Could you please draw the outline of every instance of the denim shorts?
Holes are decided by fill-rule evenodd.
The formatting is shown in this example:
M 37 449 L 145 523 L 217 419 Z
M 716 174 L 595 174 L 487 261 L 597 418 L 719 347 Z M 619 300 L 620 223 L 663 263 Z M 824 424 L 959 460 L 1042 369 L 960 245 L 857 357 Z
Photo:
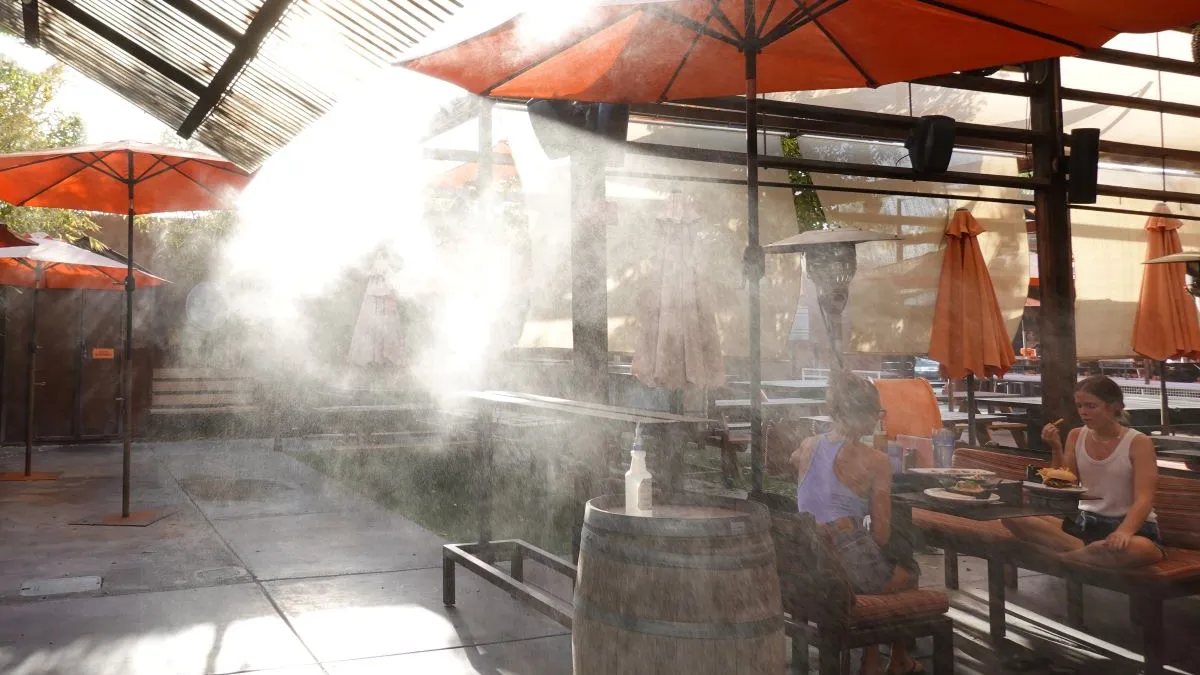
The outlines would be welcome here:
M 1081 540 L 1086 544 L 1104 540 L 1118 528 L 1123 521 L 1123 517 L 1110 517 L 1081 510 L 1074 518 L 1070 517 L 1063 518 L 1062 531 Z M 1161 547 L 1163 543 L 1157 522 L 1147 520 L 1135 534 L 1147 538 Z

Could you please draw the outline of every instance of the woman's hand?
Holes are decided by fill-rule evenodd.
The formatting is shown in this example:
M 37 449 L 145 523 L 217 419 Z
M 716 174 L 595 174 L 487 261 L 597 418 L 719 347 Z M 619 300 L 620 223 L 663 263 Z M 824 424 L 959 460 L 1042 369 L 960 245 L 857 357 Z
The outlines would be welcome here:
M 1062 448 L 1062 442 L 1059 429 L 1055 424 L 1049 423 L 1042 429 L 1041 437 L 1044 442 L 1054 450 L 1061 452 Z
M 1122 551 L 1126 550 L 1133 536 L 1120 530 L 1116 530 L 1107 537 L 1104 541 L 1106 546 L 1110 549 L 1116 551 Z

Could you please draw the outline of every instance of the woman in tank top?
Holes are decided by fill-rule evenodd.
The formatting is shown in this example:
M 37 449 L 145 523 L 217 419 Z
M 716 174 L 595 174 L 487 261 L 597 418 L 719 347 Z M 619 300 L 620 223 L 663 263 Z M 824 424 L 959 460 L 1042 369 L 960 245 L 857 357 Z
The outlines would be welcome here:
M 1004 520 L 1004 525 L 1018 537 L 1060 553 L 1069 559 L 1094 565 L 1117 567 L 1136 567 L 1158 562 L 1165 556 L 1152 504 L 1157 483 L 1157 458 L 1150 438 L 1124 425 L 1123 393 L 1117 384 L 1105 376 L 1092 376 L 1079 382 L 1075 395 L 1076 407 L 1085 426 L 1070 431 L 1064 448 L 1058 429 L 1052 423 L 1043 429 L 1042 438 L 1052 450 L 1052 466 L 1066 467 L 1077 475 L 1088 499 L 1079 500 L 1079 515 L 1059 520 L 1051 516 Z
M 808 439 L 790 457 L 798 472 L 797 500 L 799 511 L 811 513 L 828 535 L 856 593 L 867 594 L 885 594 L 916 587 L 918 569 L 910 556 L 899 564 L 887 552 L 891 537 L 891 466 L 887 456 L 858 440 L 873 431 L 881 411 L 878 392 L 869 381 L 848 372 L 834 374 L 830 384 L 829 405 L 834 430 L 829 434 Z M 891 660 L 885 671 L 878 647 L 865 648 L 861 672 L 865 675 L 922 673 L 924 669 L 909 655 L 907 643 L 892 644 Z M 865 516 L 870 516 L 870 529 L 864 525 Z

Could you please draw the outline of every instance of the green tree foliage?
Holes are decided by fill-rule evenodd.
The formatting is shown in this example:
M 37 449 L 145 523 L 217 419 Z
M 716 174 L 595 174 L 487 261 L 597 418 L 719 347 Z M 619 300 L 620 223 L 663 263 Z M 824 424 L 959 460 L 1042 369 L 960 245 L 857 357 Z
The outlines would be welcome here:
M 63 68 L 58 64 L 40 72 L 27 70 L 10 60 L 0 56 L 0 153 L 5 153 L 81 145 L 85 137 L 84 122 L 76 115 L 64 115 L 53 107 L 53 100 L 63 82 Z M 0 219 L 16 232 L 40 232 L 74 239 L 98 228 L 84 213 L 59 209 L 22 208 L 0 202 Z
M 809 174 L 799 170 L 789 170 L 789 182 L 794 186 L 793 197 L 799 231 L 803 232 L 813 230 L 822 229 L 827 220 L 819 195 Z M 803 158 L 797 136 L 789 135 L 781 139 L 782 153 L 785 157 L 798 158 Z

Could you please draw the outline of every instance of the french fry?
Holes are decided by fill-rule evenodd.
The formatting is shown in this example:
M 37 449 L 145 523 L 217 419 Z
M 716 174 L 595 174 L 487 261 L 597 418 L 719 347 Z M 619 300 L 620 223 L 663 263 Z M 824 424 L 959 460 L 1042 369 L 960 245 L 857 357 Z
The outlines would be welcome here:
M 1064 418 L 1060 418 L 1051 423 L 1057 427 L 1061 426 L 1064 422 L 1065 420 Z

